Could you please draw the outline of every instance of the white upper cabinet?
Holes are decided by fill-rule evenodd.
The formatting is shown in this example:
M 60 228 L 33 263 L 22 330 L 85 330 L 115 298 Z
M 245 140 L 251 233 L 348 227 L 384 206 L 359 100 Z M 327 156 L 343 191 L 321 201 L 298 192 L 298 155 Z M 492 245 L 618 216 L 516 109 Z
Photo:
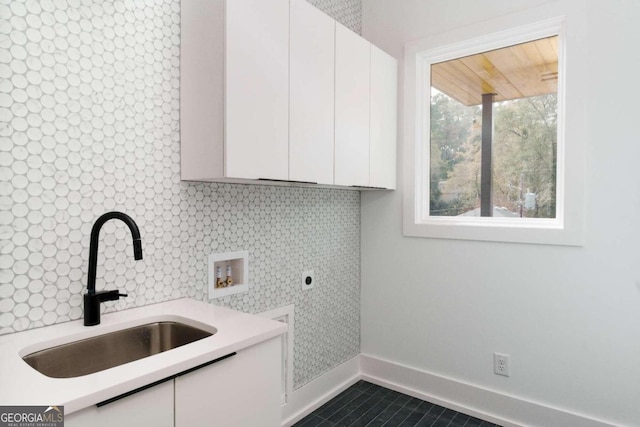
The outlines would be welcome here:
M 337 22 L 336 25 L 335 101 L 335 184 L 350 186 L 369 186 L 369 150 L 370 56 L 370 43 Z
M 372 44 L 371 49 L 371 71 L 370 134 L 370 186 L 391 189 L 396 189 L 396 151 L 397 129 L 397 63 L 396 59 L 387 54 Z
M 289 54 L 289 0 L 231 0 L 226 2 L 226 116 L 225 173 L 227 177 L 256 179 L 260 178 L 288 180 L 288 124 Z
M 188 0 L 181 4 L 181 180 L 268 183 L 278 181 L 301 182 L 337 186 L 383 188 L 395 188 L 397 62 L 362 38 L 303 0 Z
M 290 39 L 290 83 L 289 150 L 289 180 L 315 183 L 333 185 L 334 133 L 334 85 L 335 51 L 335 21 L 304 0 L 291 0 Z
M 181 178 L 187 180 L 215 180 L 220 178 L 243 179 L 264 179 L 287 180 L 288 174 L 289 0 L 190 0 L 182 3 L 181 10 L 182 27 L 181 46 Z
M 224 12 L 224 2 L 220 0 L 189 0 L 181 4 L 180 94 L 181 180 L 208 180 L 224 176 Z

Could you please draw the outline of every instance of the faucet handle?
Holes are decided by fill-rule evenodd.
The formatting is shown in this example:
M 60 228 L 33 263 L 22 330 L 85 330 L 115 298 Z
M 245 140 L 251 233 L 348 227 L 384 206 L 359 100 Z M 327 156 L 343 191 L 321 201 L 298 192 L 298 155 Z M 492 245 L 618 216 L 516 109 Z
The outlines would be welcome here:
M 99 302 L 112 301 L 118 300 L 120 297 L 124 297 L 128 296 L 127 294 L 123 294 L 121 293 L 117 290 L 112 290 L 108 291 L 104 291 L 96 292 L 95 295 Z
M 126 297 L 128 294 L 122 294 L 117 290 L 113 290 L 109 291 L 103 291 L 92 293 L 88 293 L 84 294 L 84 326 L 92 326 L 100 323 L 100 303 L 107 301 L 113 301 L 117 300 L 121 297 Z

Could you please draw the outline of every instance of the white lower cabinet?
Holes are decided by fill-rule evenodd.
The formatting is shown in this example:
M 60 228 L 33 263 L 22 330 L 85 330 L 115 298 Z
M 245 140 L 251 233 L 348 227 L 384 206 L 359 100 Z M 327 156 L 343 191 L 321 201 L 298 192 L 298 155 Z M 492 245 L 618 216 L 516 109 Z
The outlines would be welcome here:
M 65 427 L 147 427 L 174 427 L 174 382 L 170 380 L 99 407 L 95 405 L 69 415 L 65 417 Z
M 175 379 L 175 427 L 196 427 L 200 426 L 215 427 L 246 427 L 250 426 L 273 427 L 281 425 L 280 393 L 281 381 L 281 338 L 277 337 L 242 350 L 233 356 Z
M 281 425 L 281 338 L 279 336 L 241 350 L 231 356 L 181 375 L 172 379 L 99 407 L 95 405 L 64 417 L 66 427 L 197 427 L 247 427 L 251 426 L 274 427 Z

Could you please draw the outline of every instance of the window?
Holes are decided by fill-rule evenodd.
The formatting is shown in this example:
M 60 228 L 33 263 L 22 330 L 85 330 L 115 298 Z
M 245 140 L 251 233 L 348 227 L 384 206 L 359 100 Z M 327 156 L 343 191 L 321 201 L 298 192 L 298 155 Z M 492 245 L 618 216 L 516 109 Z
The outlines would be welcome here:
M 432 64 L 431 63 L 430 128 L 430 151 L 429 216 L 456 216 L 522 218 L 556 218 L 557 133 L 558 111 L 558 35 Z
M 582 216 L 582 176 L 583 154 L 578 129 L 573 127 L 568 135 L 565 95 L 565 19 L 554 19 L 474 37 L 464 37 L 472 31 L 465 29 L 413 43 L 406 47 L 405 68 L 415 70 L 405 82 L 405 112 L 409 117 L 405 141 L 405 173 L 404 233 L 409 236 L 577 245 L 581 244 Z M 584 114 L 571 113 L 572 126 L 584 120 Z M 510 25 L 507 17 L 493 23 L 495 28 Z M 570 164 L 574 174 L 567 175 Z

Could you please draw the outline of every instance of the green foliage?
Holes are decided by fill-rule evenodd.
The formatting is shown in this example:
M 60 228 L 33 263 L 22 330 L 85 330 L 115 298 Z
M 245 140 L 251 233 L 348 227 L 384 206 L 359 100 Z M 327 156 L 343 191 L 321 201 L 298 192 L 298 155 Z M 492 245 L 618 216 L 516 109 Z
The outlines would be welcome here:
M 557 144 L 557 95 L 546 95 L 494 103 L 493 176 L 494 205 L 505 208 L 522 216 L 549 218 L 555 217 Z M 479 207 L 480 193 L 481 123 L 481 106 L 467 107 L 437 91 L 431 98 L 430 209 L 432 216 L 455 216 Z M 525 193 L 536 193 L 536 205 L 534 209 L 523 209 Z
M 430 166 L 431 176 L 430 211 L 432 215 L 441 216 L 455 216 L 473 208 L 474 203 L 479 194 L 479 185 L 476 192 L 470 184 L 477 175 L 479 184 L 479 160 L 475 160 L 479 148 L 475 146 L 480 140 L 481 107 L 467 107 L 437 91 L 431 98 L 431 121 Z M 452 187 L 460 191 L 447 191 L 444 196 L 441 187 L 448 189 Z M 455 183 L 460 180 L 464 181 L 466 185 L 460 186 Z M 478 166 L 476 171 L 474 165 Z
M 440 167 L 443 168 L 442 173 L 447 173 L 453 168 L 458 160 L 458 155 L 471 133 L 474 122 L 477 120 L 481 111 L 479 107 L 467 107 L 457 102 L 443 94 L 438 92 L 432 97 L 431 118 L 431 128 L 432 152 L 435 151 L 441 161 Z
M 523 216 L 549 218 L 555 217 L 555 203 L 557 148 L 557 96 L 552 94 L 502 102 L 495 105 L 496 114 L 494 136 L 494 201 L 496 205 L 506 207 L 513 211 L 519 210 L 524 193 L 536 193 L 536 208 L 531 210 L 523 210 Z

